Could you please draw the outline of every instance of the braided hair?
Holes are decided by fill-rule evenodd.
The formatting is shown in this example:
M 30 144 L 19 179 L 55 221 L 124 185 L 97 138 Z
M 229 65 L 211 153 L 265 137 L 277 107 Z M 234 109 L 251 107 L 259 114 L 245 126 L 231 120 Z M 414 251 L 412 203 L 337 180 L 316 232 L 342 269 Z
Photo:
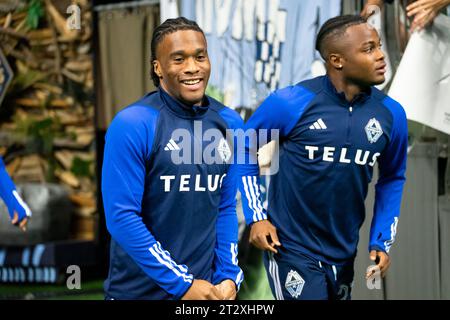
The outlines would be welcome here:
M 346 29 L 351 26 L 366 23 L 367 21 L 366 19 L 358 15 L 342 15 L 330 19 L 325 22 L 320 29 L 317 35 L 316 40 L 315 47 L 319 52 L 324 60 L 327 60 L 326 54 L 326 44 L 330 39 L 334 38 L 339 37 L 345 34 Z

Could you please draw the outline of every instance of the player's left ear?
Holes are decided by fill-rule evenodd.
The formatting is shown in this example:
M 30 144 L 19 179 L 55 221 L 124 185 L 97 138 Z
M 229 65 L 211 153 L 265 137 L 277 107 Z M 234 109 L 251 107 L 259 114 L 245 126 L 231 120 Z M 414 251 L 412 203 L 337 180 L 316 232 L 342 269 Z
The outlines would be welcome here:
M 329 54 L 329 61 L 332 66 L 336 69 L 341 70 L 343 67 L 344 60 L 341 54 L 337 53 L 333 53 Z
M 161 79 L 162 77 L 161 69 L 160 64 L 158 60 L 153 60 L 152 65 L 153 63 L 153 69 L 156 75 Z

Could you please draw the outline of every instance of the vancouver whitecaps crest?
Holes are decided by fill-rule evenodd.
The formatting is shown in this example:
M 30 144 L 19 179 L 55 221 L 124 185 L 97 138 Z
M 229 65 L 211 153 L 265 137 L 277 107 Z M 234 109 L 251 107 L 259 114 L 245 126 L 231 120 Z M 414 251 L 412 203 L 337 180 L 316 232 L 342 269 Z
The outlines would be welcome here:
M 231 151 L 227 142 L 223 137 L 219 142 L 217 149 L 221 158 L 224 162 L 226 162 L 230 159 L 231 155 Z
M 369 143 L 376 143 L 383 133 L 383 131 L 379 122 L 379 121 L 374 118 L 371 118 L 365 127 L 365 129 Z
M 301 295 L 305 282 L 304 280 L 297 271 L 292 270 L 291 269 L 286 278 L 285 286 L 288 291 L 293 298 L 296 298 Z

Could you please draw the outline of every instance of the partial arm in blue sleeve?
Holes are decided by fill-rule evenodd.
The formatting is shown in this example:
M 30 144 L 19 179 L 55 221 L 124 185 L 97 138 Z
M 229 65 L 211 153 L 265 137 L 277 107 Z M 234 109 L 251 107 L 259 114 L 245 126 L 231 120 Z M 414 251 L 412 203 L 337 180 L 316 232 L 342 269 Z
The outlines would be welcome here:
M 297 85 L 276 91 L 267 98 L 264 101 L 247 122 L 244 127 L 247 138 L 245 140 L 245 164 L 240 165 L 240 178 L 239 189 L 242 195 L 242 201 L 243 209 L 247 224 L 267 219 L 267 215 L 266 211 L 263 207 L 261 200 L 259 169 L 257 155 L 258 149 L 275 138 L 275 134 L 278 134 L 278 138 L 287 137 L 298 121 L 306 107 L 313 98 L 314 94 L 306 89 Z M 267 130 L 267 140 L 262 143 L 260 135 L 262 129 Z M 252 136 L 252 132 L 257 134 Z M 271 130 L 279 130 L 276 132 Z
M 116 116 L 107 132 L 102 173 L 102 191 L 107 227 L 111 235 L 115 240 L 133 259 L 143 270 L 152 279 L 162 288 L 177 299 L 181 298 L 191 286 L 193 279 L 186 266 L 177 264 L 171 257 L 169 252 L 165 251 L 146 227 L 141 218 L 141 200 L 143 196 L 146 172 L 146 164 L 153 141 L 157 116 L 157 112 L 147 108 L 133 107 L 124 110 Z
M 0 156 L 0 196 L 3 200 L 7 206 L 10 218 L 13 219 L 15 211 L 18 216 L 17 224 L 20 224 L 21 221 L 26 218 L 30 218 L 33 214 L 27 205 L 19 195 L 13 182 L 6 171 L 5 164 Z
M 234 161 L 231 165 L 226 176 L 223 180 L 221 188 L 221 199 L 219 207 L 219 213 L 216 224 L 216 241 L 214 267 L 213 284 L 217 284 L 227 279 L 231 280 L 235 283 L 238 291 L 243 278 L 243 273 L 238 264 L 237 254 L 238 240 L 238 222 L 236 210 L 236 197 L 238 181 L 238 169 L 239 165 L 237 162 L 237 146 L 235 136 L 234 138 L 234 151 L 233 153 Z M 225 119 L 229 124 L 230 129 L 243 129 L 243 122 L 239 115 L 228 109 L 226 109 L 222 112 Z
M 382 251 L 388 253 L 395 239 L 400 211 L 403 188 L 405 181 L 405 176 L 407 157 L 407 153 L 408 133 L 406 116 L 401 106 L 393 100 L 388 98 L 385 104 L 391 111 L 394 117 L 393 128 L 389 143 L 379 160 L 379 178 L 375 188 L 375 199 L 374 214 L 371 226 L 369 246 L 369 251 L 373 250 Z

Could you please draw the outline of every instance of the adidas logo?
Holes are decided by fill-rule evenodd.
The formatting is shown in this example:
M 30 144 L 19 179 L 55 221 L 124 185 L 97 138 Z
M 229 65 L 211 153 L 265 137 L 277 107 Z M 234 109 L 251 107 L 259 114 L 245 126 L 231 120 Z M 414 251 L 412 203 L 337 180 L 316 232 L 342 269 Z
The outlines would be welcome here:
M 166 151 L 180 150 L 179 146 L 176 143 L 173 139 L 169 139 L 171 140 L 169 141 L 164 149 Z
M 310 126 L 309 129 L 314 130 L 322 130 L 327 129 L 327 127 L 321 118 L 319 119 Z

